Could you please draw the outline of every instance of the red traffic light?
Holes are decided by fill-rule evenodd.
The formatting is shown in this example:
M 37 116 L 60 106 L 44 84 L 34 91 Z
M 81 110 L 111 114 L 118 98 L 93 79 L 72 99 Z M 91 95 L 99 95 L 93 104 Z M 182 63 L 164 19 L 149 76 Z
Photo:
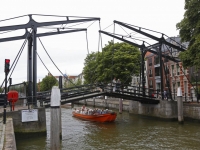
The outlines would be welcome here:
M 10 59 L 5 59 L 5 63 L 8 63 L 6 64 L 10 63 Z
M 5 59 L 5 71 L 4 69 L 5 73 L 7 73 L 8 74 L 10 70 L 10 59 Z

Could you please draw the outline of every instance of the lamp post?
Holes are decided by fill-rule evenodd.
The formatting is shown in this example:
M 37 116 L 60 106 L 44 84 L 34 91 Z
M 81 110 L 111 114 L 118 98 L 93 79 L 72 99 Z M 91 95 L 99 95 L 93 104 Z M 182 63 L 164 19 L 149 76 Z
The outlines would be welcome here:
M 173 82 L 172 80 L 173 84 L 173 88 L 174 96 L 174 101 L 175 99 L 175 90 L 176 86 L 175 88 L 176 84 L 176 78 L 175 76 Z
M 199 103 L 198 96 L 198 88 L 197 84 L 198 72 L 194 72 L 196 79 L 196 91 L 197 103 Z
M 174 99 L 175 101 L 175 80 L 171 81 L 173 82 L 173 87 Z

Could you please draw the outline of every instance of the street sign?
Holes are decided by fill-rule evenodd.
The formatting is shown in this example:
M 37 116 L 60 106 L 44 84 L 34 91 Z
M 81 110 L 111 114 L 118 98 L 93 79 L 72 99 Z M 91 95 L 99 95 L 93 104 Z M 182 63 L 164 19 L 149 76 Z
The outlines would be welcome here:
M 29 110 L 21 110 L 22 118 L 22 122 L 29 122 L 34 121 L 38 121 L 38 110 L 36 109 L 31 109 Z

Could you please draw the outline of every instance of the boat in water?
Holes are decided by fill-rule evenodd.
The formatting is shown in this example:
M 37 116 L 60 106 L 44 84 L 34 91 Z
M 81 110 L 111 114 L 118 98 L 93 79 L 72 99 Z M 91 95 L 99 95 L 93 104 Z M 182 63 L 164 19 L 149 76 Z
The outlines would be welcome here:
M 105 110 L 104 112 L 100 111 L 102 112 L 97 112 L 99 111 L 96 112 L 92 110 L 86 111 L 74 110 L 72 113 L 74 117 L 75 117 L 85 120 L 99 122 L 114 122 L 117 116 L 117 113 L 113 112 L 109 110 Z

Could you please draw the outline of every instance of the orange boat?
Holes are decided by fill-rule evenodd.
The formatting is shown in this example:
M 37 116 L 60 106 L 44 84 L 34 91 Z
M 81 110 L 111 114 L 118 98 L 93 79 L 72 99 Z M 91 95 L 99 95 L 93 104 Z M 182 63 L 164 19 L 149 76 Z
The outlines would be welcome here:
M 86 120 L 100 122 L 111 122 L 115 121 L 117 114 L 114 112 L 112 112 L 104 114 L 98 114 L 90 115 L 78 113 L 74 111 L 72 113 L 74 117 L 80 118 Z

